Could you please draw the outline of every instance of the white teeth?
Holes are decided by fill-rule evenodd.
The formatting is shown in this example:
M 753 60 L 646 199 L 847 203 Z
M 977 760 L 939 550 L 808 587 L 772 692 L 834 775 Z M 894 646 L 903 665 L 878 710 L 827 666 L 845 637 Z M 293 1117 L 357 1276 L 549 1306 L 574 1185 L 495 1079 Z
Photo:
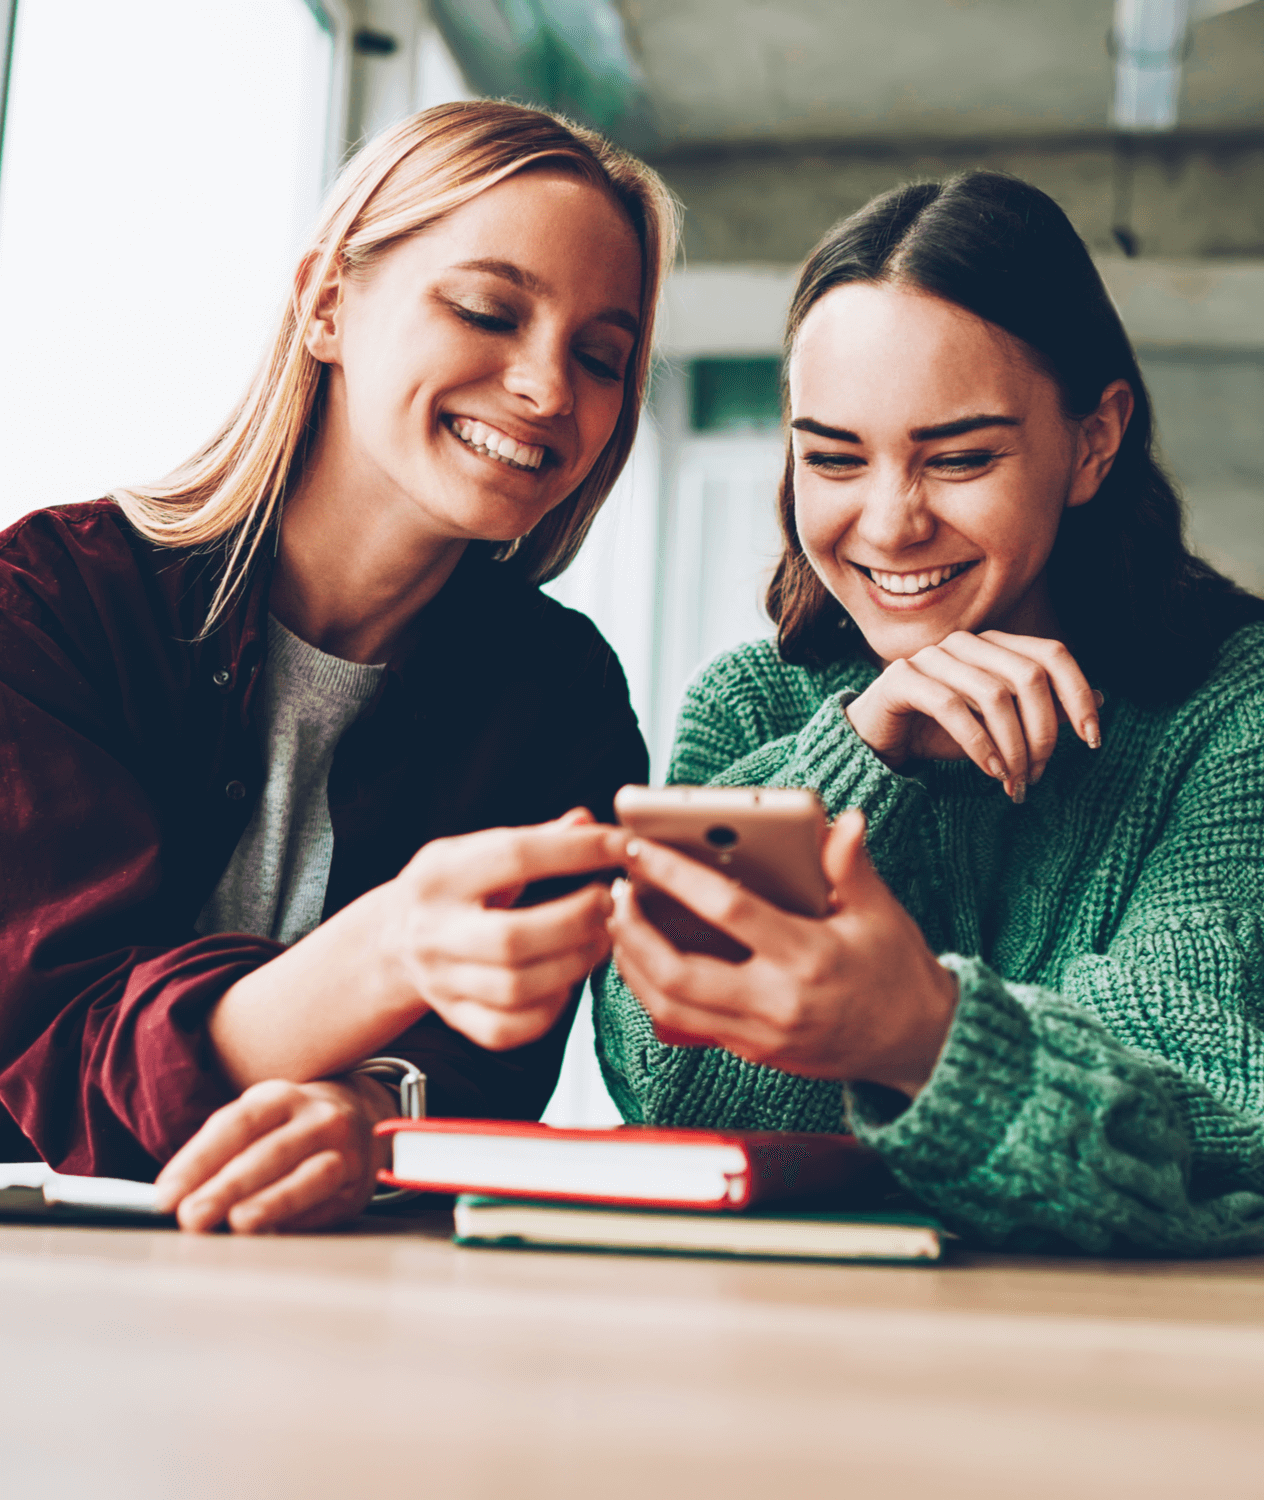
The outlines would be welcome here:
M 546 452 L 545 447 L 519 444 L 509 436 L 480 421 L 461 418 L 450 418 L 449 422 L 450 430 L 461 440 L 479 452 L 515 467 L 532 470 L 540 468 Z
M 938 587 L 960 574 L 969 565 L 964 563 L 919 573 L 886 573 L 871 569 L 867 570 L 873 580 L 884 592 L 900 595 L 909 595 L 924 592 Z

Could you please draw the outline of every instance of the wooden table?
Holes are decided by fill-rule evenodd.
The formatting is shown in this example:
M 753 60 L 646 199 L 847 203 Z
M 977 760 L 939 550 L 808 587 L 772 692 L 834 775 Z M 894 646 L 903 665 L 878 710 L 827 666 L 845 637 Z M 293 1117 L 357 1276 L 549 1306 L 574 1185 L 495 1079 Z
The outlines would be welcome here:
M 8 1500 L 255 1500 L 349 1496 L 630 1500 L 664 1497 L 1017 1497 L 1264 1496 L 1264 1260 L 1147 1264 L 968 1256 L 943 1269 L 816 1266 L 459 1250 L 449 1244 L 450 1217 L 437 1211 L 336 1235 L 259 1239 L 185 1236 L 170 1232 L 9 1225 L 0 1229 L 0 1493 Z

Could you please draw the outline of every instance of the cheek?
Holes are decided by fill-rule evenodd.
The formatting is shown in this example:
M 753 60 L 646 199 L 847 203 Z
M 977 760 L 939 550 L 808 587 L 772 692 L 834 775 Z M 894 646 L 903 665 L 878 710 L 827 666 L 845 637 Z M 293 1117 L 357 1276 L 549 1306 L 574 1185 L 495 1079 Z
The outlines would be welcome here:
M 586 471 L 593 465 L 615 432 L 623 406 L 623 387 L 613 391 L 594 393 L 593 397 L 585 401 L 579 422 L 582 451 L 582 463 Z
M 794 513 L 796 530 L 805 552 L 812 561 L 820 559 L 829 564 L 836 548 L 853 521 L 842 496 L 836 492 L 838 487 L 822 481 L 809 471 L 797 469 L 795 473 L 795 502 Z

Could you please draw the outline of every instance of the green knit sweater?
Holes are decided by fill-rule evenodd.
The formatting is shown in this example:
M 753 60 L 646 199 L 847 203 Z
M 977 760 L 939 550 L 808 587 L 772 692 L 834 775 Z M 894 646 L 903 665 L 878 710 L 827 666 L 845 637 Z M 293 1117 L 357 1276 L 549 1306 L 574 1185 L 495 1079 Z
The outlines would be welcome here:
M 915 1102 L 871 1084 L 842 1085 L 777 1072 L 716 1049 L 664 1047 L 617 972 L 595 984 L 598 1051 L 610 1090 L 627 1119 L 663 1124 L 829 1131 L 849 1127 L 879 1151 L 902 1184 L 965 1236 L 990 1245 L 1193 1255 L 1264 1249 L 1264 624 L 1232 635 L 1206 684 L 1177 707 L 1147 711 L 1117 697 L 1102 706 L 1103 748 L 1090 752 L 1066 726 L 1041 781 L 1019 807 L 969 762 L 925 762 L 907 775 L 889 770 L 856 735 L 841 708 L 875 677 L 873 666 L 853 658 L 818 671 L 784 665 L 771 642 L 749 644 L 717 659 L 691 686 L 682 711 L 669 779 L 675 782 L 807 786 L 818 790 L 832 815 L 857 805 L 869 815 L 869 848 L 877 869 L 960 980 L 960 1004 L 935 1072 Z

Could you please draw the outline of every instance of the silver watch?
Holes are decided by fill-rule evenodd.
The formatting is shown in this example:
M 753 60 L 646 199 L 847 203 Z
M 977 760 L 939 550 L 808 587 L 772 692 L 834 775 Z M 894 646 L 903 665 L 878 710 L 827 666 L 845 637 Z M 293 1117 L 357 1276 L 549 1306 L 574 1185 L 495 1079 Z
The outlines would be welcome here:
M 399 1058 L 380 1056 L 368 1059 L 350 1070 L 351 1075 L 364 1074 L 393 1087 L 398 1096 L 400 1117 L 423 1120 L 426 1116 L 426 1076 L 414 1064 Z M 374 1191 L 370 1206 L 406 1199 L 417 1195 L 416 1190 L 380 1185 Z

